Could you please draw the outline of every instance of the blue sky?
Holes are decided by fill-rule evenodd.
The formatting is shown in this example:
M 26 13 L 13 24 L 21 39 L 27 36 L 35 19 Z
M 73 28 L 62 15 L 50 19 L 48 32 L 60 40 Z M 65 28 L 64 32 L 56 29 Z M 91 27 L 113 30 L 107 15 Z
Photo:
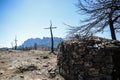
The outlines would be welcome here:
M 43 29 L 50 26 L 50 20 L 52 20 L 53 26 L 56 26 L 57 28 L 53 30 L 54 36 L 57 37 L 62 37 L 64 38 L 67 34 L 67 26 L 62 23 L 65 23 L 71 25 L 79 25 L 80 21 L 80 19 L 84 18 L 84 16 L 77 13 L 77 9 L 78 10 L 74 4 L 76 4 L 78 0 L 0 0 L 0 39 L 0 47 L 11 47 L 11 41 L 13 44 L 16 34 L 18 41 L 18 45 L 21 45 L 26 39 L 30 38 L 34 38 L 39 37 L 39 38 L 46 37 L 50 37 L 50 33 L 49 30 L 47 30 Z
M 42 38 L 43 36 L 45 37 L 49 37 L 50 35 L 50 34 L 49 30 L 47 30 L 43 29 L 50 26 L 50 20 L 52 20 L 53 26 L 56 26 L 57 28 L 53 30 L 54 36 L 59 37 L 65 37 L 67 28 L 63 23 L 71 24 L 71 25 L 80 23 L 79 22 L 79 17 L 80 17 L 76 12 L 77 10 L 74 4 L 76 3 L 75 0 L 0 0 L 0 38 L 1 36 L 0 43 L 0 47 L 6 47 L 4 46 L 11 47 L 11 42 L 13 42 L 16 34 L 18 41 L 18 45 L 22 44 L 25 40 L 32 37 L 34 38 L 38 37 Z

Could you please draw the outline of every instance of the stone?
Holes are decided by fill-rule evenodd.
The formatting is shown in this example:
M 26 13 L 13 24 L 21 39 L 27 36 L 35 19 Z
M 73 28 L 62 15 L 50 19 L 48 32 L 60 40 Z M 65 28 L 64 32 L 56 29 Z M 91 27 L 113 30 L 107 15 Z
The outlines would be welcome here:
M 78 40 L 72 39 L 74 40 L 68 40 L 63 42 L 59 44 L 58 48 L 58 52 L 57 63 L 59 69 L 59 73 L 66 79 L 64 80 L 111 80 L 112 78 L 112 74 L 114 66 L 115 65 L 113 65 L 115 61 L 113 59 L 113 55 L 115 54 L 120 53 L 120 44 L 119 46 L 120 41 L 109 40 L 107 39 L 95 37 L 89 37 L 87 38 Z M 118 55 L 119 56 L 120 58 L 119 54 Z

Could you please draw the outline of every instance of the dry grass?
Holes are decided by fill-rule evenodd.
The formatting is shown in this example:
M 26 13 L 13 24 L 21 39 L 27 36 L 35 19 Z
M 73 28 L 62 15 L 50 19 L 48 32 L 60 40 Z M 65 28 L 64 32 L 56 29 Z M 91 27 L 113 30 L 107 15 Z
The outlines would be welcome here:
M 57 56 L 52 54 L 49 54 L 49 51 L 34 50 L 26 51 L 17 51 L 14 50 L 10 51 L 0 51 L 0 80 L 64 80 L 57 72 L 56 66 L 57 64 L 56 59 L 57 61 Z M 53 73 L 52 72 L 50 76 L 50 72 L 50 71 L 54 72 Z M 54 76 L 51 77 L 51 75 L 52 75 Z

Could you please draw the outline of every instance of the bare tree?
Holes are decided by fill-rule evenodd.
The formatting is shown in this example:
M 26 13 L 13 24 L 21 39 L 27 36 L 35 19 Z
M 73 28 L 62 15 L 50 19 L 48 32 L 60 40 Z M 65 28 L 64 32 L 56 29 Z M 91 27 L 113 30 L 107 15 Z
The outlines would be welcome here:
M 37 50 L 37 43 L 34 43 L 34 49 Z
M 16 35 L 15 37 L 15 41 L 14 39 L 15 43 L 15 50 L 17 50 L 17 40 L 18 42 Z
M 120 30 L 120 0 L 78 0 L 78 2 L 77 6 L 79 10 L 77 11 L 81 14 L 82 13 L 87 15 L 87 16 L 83 21 L 82 19 L 82 23 L 81 26 L 77 26 L 77 27 L 70 26 L 70 33 L 80 33 L 82 35 L 86 35 L 90 33 L 94 33 L 104 31 L 105 28 L 108 27 L 110 28 L 111 36 L 113 40 L 116 40 L 116 32 L 119 32 Z

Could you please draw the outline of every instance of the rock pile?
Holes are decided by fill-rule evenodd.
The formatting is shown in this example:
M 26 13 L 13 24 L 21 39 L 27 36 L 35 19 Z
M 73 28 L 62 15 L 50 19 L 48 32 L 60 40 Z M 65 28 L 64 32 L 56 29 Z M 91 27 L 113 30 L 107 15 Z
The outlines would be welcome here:
M 96 37 L 87 37 L 89 38 L 82 39 L 78 39 L 65 41 L 59 44 L 58 49 L 58 60 L 57 64 L 59 69 L 59 73 L 67 80 L 112 80 L 112 76 L 117 73 L 118 75 L 119 73 L 113 71 L 119 71 L 114 69 L 116 69 L 116 67 L 120 68 L 120 66 L 119 61 L 116 62 L 119 64 L 115 65 L 116 63 L 115 59 L 118 58 L 118 59 L 116 60 L 120 60 L 119 58 L 120 56 L 119 52 L 120 54 L 120 42 L 118 41 L 110 40 L 102 38 Z M 114 55 L 115 53 L 115 57 Z M 116 75 L 115 77 L 117 77 Z

